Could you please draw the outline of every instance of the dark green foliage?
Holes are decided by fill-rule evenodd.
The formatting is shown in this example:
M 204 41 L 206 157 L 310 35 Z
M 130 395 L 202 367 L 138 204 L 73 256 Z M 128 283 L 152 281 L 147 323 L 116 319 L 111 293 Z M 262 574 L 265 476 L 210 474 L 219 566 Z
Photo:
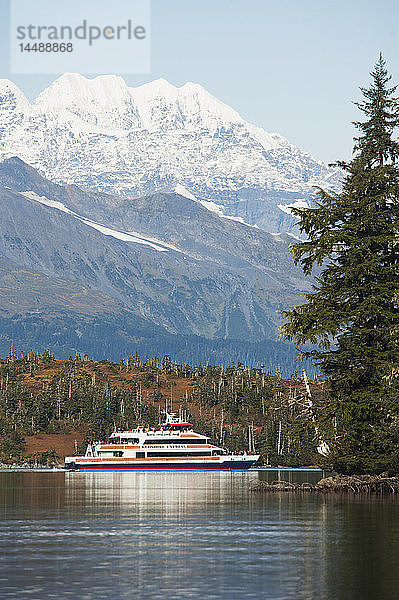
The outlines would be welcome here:
M 22 456 L 25 445 L 25 442 L 23 437 L 19 431 L 12 431 L 2 436 L 0 443 L 0 461 L 9 461 L 9 459 L 18 459 Z
M 279 365 L 283 373 L 288 376 L 296 369 L 296 353 L 294 344 L 268 339 L 254 343 L 243 339 L 210 339 L 193 335 L 167 334 L 154 326 L 150 328 L 138 327 L 136 322 L 122 314 L 97 317 L 87 317 L 61 311 L 53 311 L 51 316 L 46 316 L 36 311 L 32 313 L 15 315 L 11 318 L 0 315 L 0 356 L 5 356 L 11 344 L 21 348 L 32 347 L 38 352 L 47 347 L 60 358 L 67 358 L 78 353 L 89 355 L 91 359 L 100 360 L 106 356 L 117 363 L 120 358 L 138 351 L 143 360 L 153 357 L 154 353 L 170 355 L 177 362 L 228 364 L 234 360 L 258 365 L 262 364 L 271 369 Z M 76 334 L 77 329 L 82 333 L 81 338 Z M 308 373 L 312 367 L 306 366 Z
M 106 361 L 95 363 L 85 361 L 78 354 L 54 370 L 49 382 L 44 380 L 41 370 L 45 368 L 48 377 L 48 354 L 39 355 L 32 352 L 18 359 L 15 352 L 0 367 L 0 439 L 7 439 L 10 434 L 63 433 L 79 430 L 86 433 L 84 442 L 77 452 L 85 451 L 87 442 L 106 438 L 115 427 L 132 428 L 138 424 L 152 426 L 158 424 L 163 409 L 180 410 L 196 429 L 209 435 L 214 442 L 233 451 L 249 451 L 252 432 L 255 450 L 261 452 L 264 461 L 282 465 L 298 465 L 311 463 L 314 455 L 315 430 L 304 402 L 304 385 L 296 376 L 291 381 L 283 380 L 278 372 L 274 375 L 241 363 L 227 367 L 180 364 L 174 363 L 169 356 L 142 361 L 138 355 L 122 359 L 119 364 Z M 23 383 L 25 373 L 38 382 L 40 390 L 32 396 Z M 110 374 L 122 374 L 126 376 L 122 385 L 110 385 Z M 177 398 L 176 381 L 181 383 L 189 379 L 187 391 Z M 325 400 L 322 387 L 314 391 L 316 408 Z M 14 452 L 5 453 L 3 457 L 17 459 L 21 453 L 16 445 Z M 45 459 L 34 455 L 33 462 Z
M 274 465 L 296 466 L 313 464 L 315 456 L 315 429 L 307 406 L 302 382 L 294 377 L 290 382 L 281 379 L 279 374 L 272 375 L 263 373 L 260 369 L 252 369 L 238 363 L 227 368 L 207 366 L 191 398 L 201 407 L 206 409 L 213 408 L 210 418 L 194 419 L 195 425 L 223 446 L 235 451 L 249 450 L 249 430 L 253 425 L 255 448 L 261 455 L 264 462 Z M 314 403 L 317 410 L 324 404 L 324 391 L 321 386 L 320 390 L 314 390 Z
M 355 140 L 353 161 L 339 164 L 346 173 L 342 194 L 331 194 L 319 189 L 315 208 L 294 210 L 300 220 L 300 229 L 309 239 L 292 247 L 295 262 L 301 264 L 305 273 L 310 274 L 315 265 L 323 265 L 312 293 L 306 294 L 306 303 L 284 313 L 289 321 L 282 327 L 285 337 L 300 344 L 310 342 L 320 347 L 304 354 L 313 357 L 330 382 L 331 398 L 324 415 L 330 417 L 330 440 L 335 442 L 330 459 L 337 470 L 344 473 L 363 472 L 379 472 L 398 468 L 398 375 L 399 371 L 398 318 L 398 248 L 399 146 L 392 134 L 399 125 L 398 101 L 394 96 L 396 88 L 390 86 L 384 60 L 381 56 L 372 74 L 371 87 L 362 90 L 364 101 L 356 104 L 365 115 L 366 121 L 354 123 L 361 133 Z M 331 431 L 331 419 L 335 419 L 336 431 Z
M 45 466 L 49 467 L 58 466 L 60 463 L 59 457 L 54 450 L 49 450 L 40 452 L 24 457 L 23 462 L 31 467 L 39 466 L 41 467 Z

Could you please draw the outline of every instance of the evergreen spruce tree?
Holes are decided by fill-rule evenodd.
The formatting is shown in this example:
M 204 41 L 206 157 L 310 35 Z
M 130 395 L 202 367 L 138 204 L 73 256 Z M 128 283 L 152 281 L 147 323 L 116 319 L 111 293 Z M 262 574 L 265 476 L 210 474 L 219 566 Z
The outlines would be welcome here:
M 367 89 L 361 88 L 364 100 L 356 104 L 365 116 L 365 121 L 353 123 L 361 133 L 355 140 L 353 159 L 348 163 L 336 163 L 346 172 L 342 192 L 336 194 L 317 189 L 314 208 L 293 210 L 300 220 L 300 229 L 307 237 L 306 241 L 292 245 L 295 264 L 300 264 L 307 275 L 319 266 L 312 293 L 306 294 L 306 303 L 283 313 L 288 320 L 282 328 L 283 336 L 300 344 L 317 344 L 316 349 L 303 354 L 313 357 L 329 383 L 331 400 L 324 408 L 325 422 L 334 424 L 330 431 L 331 465 L 341 473 L 376 473 L 384 471 L 399 472 L 399 373 L 398 314 L 399 292 L 398 253 L 399 145 L 394 137 L 399 125 L 399 105 L 395 95 L 396 87 L 390 87 L 384 60 L 381 55 L 371 75 L 372 81 Z

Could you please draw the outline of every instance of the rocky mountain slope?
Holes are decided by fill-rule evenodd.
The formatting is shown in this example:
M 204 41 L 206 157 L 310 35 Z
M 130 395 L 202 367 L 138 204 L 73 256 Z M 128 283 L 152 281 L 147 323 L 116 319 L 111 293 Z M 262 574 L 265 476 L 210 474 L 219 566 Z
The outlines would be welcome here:
M 240 340 L 243 349 L 257 346 L 257 354 L 265 343 L 280 345 L 283 354 L 289 351 L 276 340 L 279 315 L 275 312 L 298 301 L 300 292 L 310 288 L 300 271 L 293 266 L 287 251 L 293 236 L 271 234 L 211 212 L 200 203 L 175 193 L 158 193 L 148 197 L 133 199 L 81 190 L 75 186 L 62 186 L 47 181 L 35 170 L 15 157 L 0 163 L 0 202 L 2 209 L 0 228 L 0 293 L 3 331 L 8 329 L 13 319 L 27 327 L 33 340 L 32 323 L 39 323 L 37 330 L 47 330 L 53 347 L 59 335 L 69 335 L 68 348 L 90 347 L 89 339 L 98 338 L 96 343 L 112 346 L 113 357 L 118 350 L 109 341 L 114 336 L 125 337 L 124 348 L 146 341 L 155 345 L 151 353 L 157 352 L 157 339 L 167 346 L 166 338 L 196 339 L 198 344 Z
M 3 158 L 17 156 L 36 168 L 49 179 L 122 196 L 145 196 L 158 192 L 173 192 L 183 186 L 190 196 L 210 202 L 208 208 L 236 217 L 271 232 L 294 231 L 295 221 L 289 211 L 289 204 L 308 201 L 312 194 L 314 185 L 333 188 L 339 186 L 340 172 L 331 169 L 291 144 L 279 134 L 271 134 L 247 122 L 235 111 L 212 96 L 200 85 L 188 83 L 178 89 L 163 79 L 135 88 L 129 88 L 121 77 L 103 76 L 90 80 L 76 74 L 66 74 L 44 90 L 32 104 L 12 82 L 0 79 L 0 154 Z

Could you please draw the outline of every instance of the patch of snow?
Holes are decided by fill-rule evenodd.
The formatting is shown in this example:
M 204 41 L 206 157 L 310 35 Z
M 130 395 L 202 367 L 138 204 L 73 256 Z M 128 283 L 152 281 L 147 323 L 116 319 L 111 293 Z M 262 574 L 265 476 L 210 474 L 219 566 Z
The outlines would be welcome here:
M 164 247 L 183 254 L 184 252 L 175 246 L 169 243 L 167 243 L 156 238 L 146 235 L 141 234 L 133 231 L 129 231 L 128 234 L 131 235 L 138 237 L 146 241 L 153 243 L 157 245 L 161 245 Z
M 65 205 L 60 202 L 51 200 L 44 196 L 40 196 L 32 191 L 20 192 L 25 197 L 40 203 L 41 204 L 68 214 L 72 216 L 84 224 L 95 229 L 104 235 L 113 237 L 122 241 L 146 245 L 160 252 L 167 252 L 169 248 L 181 252 L 181 251 L 174 247 L 158 240 L 154 241 L 144 237 L 134 232 L 131 233 L 123 232 L 107 227 L 87 218 L 81 216 L 67 208 Z
M 183 186 L 181 184 L 177 184 L 175 187 L 175 192 L 180 195 L 194 201 L 197 201 L 197 198 Z
M 201 200 L 197 201 L 208 210 L 216 214 L 220 217 L 225 217 L 223 210 L 225 207 L 222 205 L 217 204 L 211 201 Z
M 299 199 L 294 202 L 289 204 L 284 204 L 286 205 L 279 204 L 277 205 L 279 209 L 287 214 L 289 214 L 293 217 L 291 210 L 293 208 L 310 208 L 310 207 L 307 201 L 302 199 Z
M 283 238 L 282 240 L 281 235 L 280 233 L 272 233 L 271 231 L 270 235 L 273 236 L 274 239 L 279 242 L 283 242 Z
M 234 216 L 224 215 L 224 218 L 238 222 L 239 222 L 243 224 L 251 227 L 251 225 L 245 222 L 243 218 L 241 217 Z
M 198 200 L 189 192 L 182 186 L 179 183 L 174 190 L 181 195 L 198 202 L 208 210 L 213 213 L 222 218 L 238 222 L 249 227 L 260 228 L 256 225 L 251 225 L 245 222 L 242 217 L 227 215 L 223 211 L 227 209 L 224 205 L 215 203 L 215 202 L 207 200 Z M 182 190 L 179 193 L 178 189 Z
M 60 202 L 51 200 L 44 196 L 38 196 L 35 192 L 31 191 L 25 191 L 20 194 L 29 199 L 34 200 L 42 204 L 47 206 L 75 216 L 78 216 L 66 207 Z
M 285 235 L 289 236 L 296 240 L 300 242 L 301 242 L 305 241 L 299 237 L 295 235 L 290 232 L 285 232 Z
M 166 253 L 167 249 L 159 246 L 141 237 L 111 229 L 92 221 L 83 218 L 79 218 L 82 222 L 107 236 L 111 236 L 117 239 L 127 242 L 137 243 L 149 246 L 158 251 Z

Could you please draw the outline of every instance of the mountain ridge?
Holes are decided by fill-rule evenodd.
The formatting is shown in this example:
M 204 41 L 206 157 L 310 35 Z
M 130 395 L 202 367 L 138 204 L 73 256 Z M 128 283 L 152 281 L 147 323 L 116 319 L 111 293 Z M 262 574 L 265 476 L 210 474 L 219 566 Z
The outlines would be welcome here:
M 0 156 L 6 158 L 15 155 L 39 170 L 47 179 L 123 196 L 144 196 L 159 191 L 172 191 L 180 184 L 197 198 L 214 202 L 228 216 L 240 217 L 250 224 L 274 232 L 295 231 L 296 220 L 289 213 L 290 204 L 300 201 L 309 202 L 315 185 L 335 188 L 339 187 L 340 172 L 329 168 L 276 133 L 271 134 L 241 118 L 236 111 L 210 94 L 200 85 L 189 82 L 179 88 L 161 79 L 131 89 L 121 77 L 110 75 L 88 79 L 78 74 L 66 74 L 55 81 L 30 104 L 15 85 L 5 80 L 0 80 Z
M 104 344 L 114 349 L 118 344 L 126 352 L 129 345 L 153 346 L 152 355 L 160 346 L 190 344 L 189 340 L 204 352 L 215 352 L 210 348 L 231 348 L 235 344 L 237 355 L 260 356 L 263 348 L 272 346 L 293 356 L 294 350 L 277 343 L 278 310 L 298 301 L 300 293 L 309 289 L 310 284 L 292 263 L 288 250 L 292 237 L 284 234 L 273 235 L 242 223 L 221 217 L 197 202 L 175 193 L 158 192 L 149 197 L 124 198 L 53 183 L 46 180 L 33 168 L 14 157 L 0 163 L 0 202 L 2 206 L 2 219 L 0 223 L 0 256 L 4 262 L 0 296 L 2 303 L 2 329 L 15 336 L 17 323 L 21 331 L 29 332 L 29 339 L 51 340 L 60 335 L 70 344 L 87 346 L 89 337 L 95 347 L 99 346 L 98 334 L 94 340 L 91 330 L 102 331 Z M 84 339 L 76 339 L 76 329 L 84 333 Z M 112 329 L 119 342 L 112 340 Z

